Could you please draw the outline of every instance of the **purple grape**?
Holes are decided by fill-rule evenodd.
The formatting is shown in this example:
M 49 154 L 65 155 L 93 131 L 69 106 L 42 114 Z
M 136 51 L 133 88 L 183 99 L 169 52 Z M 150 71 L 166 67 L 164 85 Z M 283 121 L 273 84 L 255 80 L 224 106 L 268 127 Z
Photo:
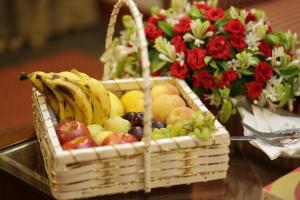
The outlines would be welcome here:
M 165 128 L 166 126 L 167 125 L 163 122 L 159 121 L 155 121 L 153 122 L 152 123 L 152 128 L 156 128 L 160 129 L 161 128 Z
M 127 120 L 132 124 L 135 118 L 136 114 L 135 112 L 130 112 L 126 113 L 123 117 L 123 119 L 126 119 Z
M 132 126 L 143 126 L 144 118 L 144 113 L 142 112 L 137 112 L 132 123 Z
M 129 131 L 129 133 L 133 135 L 138 141 L 142 141 L 141 140 L 143 136 L 143 127 L 139 126 L 136 126 L 132 127 Z

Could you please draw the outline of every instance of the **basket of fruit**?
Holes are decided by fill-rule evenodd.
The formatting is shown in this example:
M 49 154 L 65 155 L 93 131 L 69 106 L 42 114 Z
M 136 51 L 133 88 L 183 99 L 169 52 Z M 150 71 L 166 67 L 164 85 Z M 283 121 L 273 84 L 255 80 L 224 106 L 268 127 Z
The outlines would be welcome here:
M 137 26 L 143 73 L 143 77 L 125 79 L 98 81 L 81 72 L 74 70 L 55 73 L 36 72 L 21 75 L 21 79 L 29 79 L 34 85 L 32 98 L 33 104 L 34 123 L 53 196 L 59 199 L 69 199 L 80 198 L 142 190 L 149 193 L 152 188 L 164 187 L 225 178 L 228 169 L 229 137 L 228 133 L 209 111 L 183 80 L 169 77 L 150 77 L 148 54 L 141 14 L 132 0 L 119 0 L 114 8 L 108 30 L 106 45 L 107 50 L 112 44 L 112 37 L 118 11 L 124 4 L 129 7 Z M 109 75 L 109 69 L 105 68 L 105 75 Z

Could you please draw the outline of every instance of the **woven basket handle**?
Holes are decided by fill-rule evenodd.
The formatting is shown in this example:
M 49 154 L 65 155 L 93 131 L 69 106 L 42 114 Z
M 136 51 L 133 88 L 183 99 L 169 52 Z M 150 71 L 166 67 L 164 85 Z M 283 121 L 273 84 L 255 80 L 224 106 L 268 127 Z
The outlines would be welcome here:
M 151 95 L 150 65 L 148 54 L 147 42 L 144 31 L 144 27 L 142 19 L 142 16 L 133 0 L 118 0 L 114 7 L 110 20 L 107 33 L 106 40 L 106 44 L 105 48 L 108 53 L 107 55 L 109 59 L 111 55 L 111 50 L 110 50 L 112 43 L 113 35 L 114 33 L 117 16 L 121 7 L 124 5 L 128 6 L 133 17 L 137 28 L 138 33 L 139 49 L 141 56 L 141 63 L 143 72 L 144 88 L 144 120 L 144 147 L 145 145 L 144 154 L 144 174 L 145 192 L 151 192 L 150 179 L 150 175 L 151 167 L 150 163 L 151 143 L 150 135 L 152 130 L 151 127 L 152 122 Z M 104 70 L 104 75 L 103 79 L 109 79 L 112 72 L 109 65 L 105 65 Z

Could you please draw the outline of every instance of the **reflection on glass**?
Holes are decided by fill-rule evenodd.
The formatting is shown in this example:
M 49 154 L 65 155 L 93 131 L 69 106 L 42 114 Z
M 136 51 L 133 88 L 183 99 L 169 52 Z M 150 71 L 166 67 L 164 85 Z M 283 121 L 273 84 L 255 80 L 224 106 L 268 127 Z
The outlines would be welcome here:
M 142 191 L 138 192 L 131 192 L 127 194 L 119 194 L 110 196 L 109 199 L 114 200 L 120 199 L 125 200 L 136 200 L 145 198 L 148 200 L 179 200 L 224 199 L 260 199 L 261 187 L 282 175 L 281 171 L 276 169 L 272 169 L 272 166 L 265 166 L 261 163 L 256 163 L 249 160 L 242 155 L 232 150 L 230 156 L 229 168 L 227 178 L 223 180 L 219 180 L 196 183 L 188 185 L 181 185 L 168 188 L 163 188 L 153 189 L 150 194 L 146 194 Z M 51 195 L 46 172 L 44 168 L 43 162 L 38 142 L 35 140 L 30 140 L 0 152 L 0 168 L 5 171 L 27 183 L 46 194 Z M 97 200 L 104 200 L 108 198 L 105 196 L 103 197 L 97 197 Z

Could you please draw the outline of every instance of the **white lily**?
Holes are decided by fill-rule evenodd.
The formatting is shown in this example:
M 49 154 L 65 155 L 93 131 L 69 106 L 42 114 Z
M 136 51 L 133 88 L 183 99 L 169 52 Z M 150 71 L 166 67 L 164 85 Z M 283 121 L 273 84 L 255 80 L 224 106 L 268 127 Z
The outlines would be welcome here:
M 263 91 L 263 95 L 269 100 L 273 102 L 277 102 L 283 98 L 285 94 L 284 87 L 283 82 L 282 84 L 283 79 L 281 77 L 279 78 L 278 79 L 273 76 L 267 83 L 267 85 L 265 89 Z
M 282 47 L 275 47 L 272 51 L 272 56 L 271 58 L 267 58 L 267 60 L 271 60 L 272 67 L 273 66 L 279 66 L 281 65 L 280 58 L 281 57 L 285 55 L 284 48 L 285 47 L 280 46 Z
M 248 49 L 253 51 L 257 51 L 260 49 L 258 48 L 260 39 L 256 34 L 255 32 L 249 32 L 246 36 L 246 42 L 248 46 Z

